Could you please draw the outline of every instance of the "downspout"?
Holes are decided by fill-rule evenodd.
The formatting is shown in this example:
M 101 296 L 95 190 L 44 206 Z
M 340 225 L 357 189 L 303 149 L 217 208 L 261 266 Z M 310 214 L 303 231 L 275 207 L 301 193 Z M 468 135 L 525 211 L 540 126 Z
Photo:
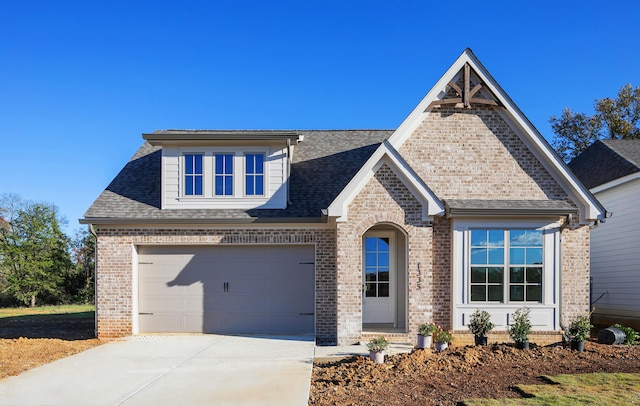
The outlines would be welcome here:
M 90 234 L 94 236 L 95 240 L 94 249 L 94 277 L 93 275 L 94 281 L 94 305 L 95 309 L 94 318 L 94 334 L 96 338 L 98 335 L 97 317 L 98 313 L 97 288 L 97 281 L 98 251 L 98 237 L 93 225 L 90 222 L 89 227 Z
M 290 181 L 291 163 L 292 159 L 291 154 L 292 154 L 291 149 L 291 142 L 289 138 L 288 137 L 286 141 L 287 145 L 287 151 L 286 180 L 286 194 L 287 206 L 291 206 L 290 193 Z
M 563 231 L 567 228 L 572 220 L 572 214 L 570 213 L 565 216 L 565 222 L 560 226 L 559 231 L 560 231 L 558 236 L 559 240 L 558 249 L 558 279 L 559 283 L 558 290 L 559 288 L 558 305 L 558 324 L 562 330 L 563 303 L 562 296 L 563 292 L 562 285 L 563 287 L 562 272 L 563 263 L 562 258 L 562 252 L 563 240 L 562 235 Z

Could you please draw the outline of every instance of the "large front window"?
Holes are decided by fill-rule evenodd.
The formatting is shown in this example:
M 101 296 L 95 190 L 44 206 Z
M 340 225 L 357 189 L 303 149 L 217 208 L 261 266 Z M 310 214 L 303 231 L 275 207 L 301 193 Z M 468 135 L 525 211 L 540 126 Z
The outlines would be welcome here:
M 541 230 L 511 229 L 470 229 L 470 302 L 542 302 L 543 248 L 543 234 Z

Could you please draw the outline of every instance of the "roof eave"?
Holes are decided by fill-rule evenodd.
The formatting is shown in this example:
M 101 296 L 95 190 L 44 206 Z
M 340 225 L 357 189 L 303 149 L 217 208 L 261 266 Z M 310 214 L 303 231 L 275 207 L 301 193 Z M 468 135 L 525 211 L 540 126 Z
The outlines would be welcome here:
M 241 131 L 235 132 L 231 131 L 211 132 L 202 131 L 190 132 L 187 131 L 183 132 L 178 131 L 174 132 L 165 132 L 143 133 L 142 137 L 151 144 L 155 146 L 178 142 L 180 143 L 189 142 L 209 142 L 232 141 L 269 141 L 273 142 L 278 141 L 288 141 L 298 142 L 302 141 L 303 136 L 297 132 L 254 131 Z
M 498 209 L 476 209 L 448 208 L 446 214 L 446 218 L 459 217 L 500 217 L 539 218 L 555 218 L 577 213 L 579 209 L 506 209 L 502 208 Z
M 86 217 L 79 219 L 79 224 L 96 225 L 138 225 L 143 224 L 156 225 L 213 225 L 236 224 L 302 224 L 327 223 L 326 217 L 256 217 L 227 219 L 217 218 L 126 218 Z

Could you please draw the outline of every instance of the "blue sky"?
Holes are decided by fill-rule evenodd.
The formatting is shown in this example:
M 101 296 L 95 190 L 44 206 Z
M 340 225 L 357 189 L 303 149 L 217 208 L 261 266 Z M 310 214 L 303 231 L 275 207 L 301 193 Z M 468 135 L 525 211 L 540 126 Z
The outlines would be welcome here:
M 64 1 L 0 1 L 0 194 L 15 193 L 26 199 L 54 203 L 68 220 L 67 233 L 81 227 L 77 221 L 142 143 L 141 133 L 161 129 L 395 129 L 465 48 L 469 47 L 545 137 L 552 138 L 549 116 L 560 114 L 563 107 L 591 114 L 594 98 L 613 97 L 624 84 L 640 85 L 640 44 L 639 39 L 640 1 L 466 1 L 448 2 L 412 1 Z

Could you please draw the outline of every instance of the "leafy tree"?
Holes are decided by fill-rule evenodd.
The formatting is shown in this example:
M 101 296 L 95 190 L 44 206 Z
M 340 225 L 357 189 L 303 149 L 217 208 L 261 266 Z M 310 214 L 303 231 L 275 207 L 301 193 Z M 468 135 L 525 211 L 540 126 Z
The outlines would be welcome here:
M 0 214 L 3 220 L 0 229 L 0 269 L 5 291 L 23 303 L 35 307 L 37 298 L 49 296 L 54 299 L 59 299 L 63 293 L 60 288 L 66 274 L 72 267 L 71 259 L 69 253 L 69 239 L 61 230 L 56 207 L 50 204 L 26 202 L 12 195 L 2 199 Z
M 561 157 L 568 162 L 594 142 L 600 139 L 640 139 L 640 87 L 633 87 L 628 83 L 620 89 L 615 99 L 608 98 L 598 99 L 594 102 L 595 115 L 590 116 L 583 113 L 572 112 L 569 108 L 564 108 L 560 117 L 551 116 L 550 120 L 555 136 L 551 144 Z
M 65 281 L 65 290 L 71 302 L 88 303 L 93 302 L 94 296 L 95 255 L 95 239 L 89 232 L 87 227 L 77 231 L 74 237 L 71 241 L 71 255 L 74 266 Z

